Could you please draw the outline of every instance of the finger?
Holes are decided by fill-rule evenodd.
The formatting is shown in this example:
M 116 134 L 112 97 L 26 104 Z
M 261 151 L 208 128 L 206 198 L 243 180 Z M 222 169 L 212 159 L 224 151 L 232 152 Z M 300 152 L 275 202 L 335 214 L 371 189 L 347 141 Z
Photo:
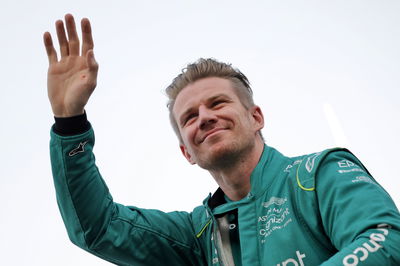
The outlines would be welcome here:
M 77 34 L 75 22 L 73 16 L 70 14 L 66 14 L 65 17 L 67 31 L 69 44 L 69 53 L 70 55 L 79 56 L 79 39 Z
M 64 57 L 69 55 L 69 52 L 68 41 L 66 37 L 63 21 L 59 20 L 57 21 L 56 22 L 56 30 L 59 44 L 60 48 L 61 57 Z
M 97 71 L 98 69 L 98 64 L 95 59 L 93 50 L 89 50 L 86 55 L 86 60 L 88 67 L 90 71 Z
M 82 55 L 86 55 L 88 51 L 93 49 L 94 47 L 90 22 L 87 18 L 83 18 L 81 22 L 82 34 Z
M 57 53 L 53 45 L 52 37 L 51 36 L 49 32 L 45 32 L 43 36 L 43 39 L 49 62 L 49 64 L 51 64 L 57 62 Z

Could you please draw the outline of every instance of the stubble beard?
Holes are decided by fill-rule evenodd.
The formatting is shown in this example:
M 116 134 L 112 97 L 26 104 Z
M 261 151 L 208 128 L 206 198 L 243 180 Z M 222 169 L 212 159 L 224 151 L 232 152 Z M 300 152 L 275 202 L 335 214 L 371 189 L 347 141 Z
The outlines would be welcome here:
M 255 139 L 248 137 L 241 141 L 232 141 L 232 143 L 226 143 L 222 146 L 213 151 L 207 158 L 198 158 L 197 164 L 202 168 L 206 170 L 212 171 L 216 171 L 232 169 L 245 160 L 254 149 L 255 145 Z

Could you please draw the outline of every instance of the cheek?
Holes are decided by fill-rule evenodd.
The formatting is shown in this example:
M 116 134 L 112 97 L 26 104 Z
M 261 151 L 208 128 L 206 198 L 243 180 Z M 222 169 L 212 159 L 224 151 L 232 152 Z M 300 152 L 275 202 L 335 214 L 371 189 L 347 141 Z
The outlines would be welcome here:
M 183 140 L 186 146 L 191 146 L 193 142 L 193 139 L 195 132 L 194 128 L 191 126 L 181 130 L 182 141 Z
M 237 123 L 239 123 L 239 126 L 244 127 L 242 128 L 248 129 L 252 127 L 252 118 L 247 115 L 249 114 L 245 113 L 246 114 L 241 113 L 237 115 L 238 119 L 237 118 Z

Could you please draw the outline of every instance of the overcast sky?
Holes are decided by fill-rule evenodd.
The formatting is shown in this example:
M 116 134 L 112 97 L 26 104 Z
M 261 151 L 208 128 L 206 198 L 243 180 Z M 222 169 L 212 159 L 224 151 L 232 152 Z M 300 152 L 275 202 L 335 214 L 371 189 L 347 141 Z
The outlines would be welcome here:
M 177 140 L 169 125 L 165 97 L 163 90 L 185 65 L 201 57 L 211 57 L 231 63 L 247 75 L 253 87 L 256 102 L 264 112 L 266 126 L 263 131 L 267 144 L 290 156 L 320 151 L 329 147 L 344 145 L 359 157 L 376 179 L 392 196 L 396 204 L 400 205 L 399 175 L 396 171 L 399 157 L 400 115 L 400 1 L 343 1 L 233 1 L 162 1 L 75 1 L 20 1 L 2 0 L 0 15 L 1 39 L 0 43 L 1 107 L 0 200 L 1 204 L 0 235 L 1 265 L 109 265 L 73 246 L 69 241 L 57 208 L 50 167 L 48 148 L 50 129 L 53 119 L 46 91 L 47 58 L 42 43 L 42 33 L 48 30 L 55 36 L 54 22 L 70 12 L 79 20 L 85 16 L 91 19 L 95 43 L 95 56 L 100 65 L 98 85 L 86 109 L 96 134 L 95 152 L 98 166 L 116 201 L 128 205 L 166 210 L 191 210 L 217 187 L 207 172 L 187 163 L 180 153 Z

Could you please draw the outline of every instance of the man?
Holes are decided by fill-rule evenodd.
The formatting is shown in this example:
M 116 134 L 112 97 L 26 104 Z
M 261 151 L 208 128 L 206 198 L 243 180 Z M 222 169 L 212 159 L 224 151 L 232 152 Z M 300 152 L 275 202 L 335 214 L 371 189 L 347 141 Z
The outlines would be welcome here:
M 120 265 L 400 265 L 400 215 L 389 195 L 375 181 L 357 158 L 345 149 L 333 149 L 293 158 L 286 157 L 273 148 L 265 145 L 260 131 L 265 123 L 260 107 L 254 105 L 248 80 L 241 72 L 226 64 L 210 59 L 202 59 L 188 66 L 167 89 L 171 123 L 179 139 L 181 152 L 189 162 L 208 170 L 220 188 L 191 212 L 164 212 L 124 206 L 114 202 L 95 164 L 93 153 L 94 134 L 83 109 L 95 87 L 98 67 L 94 57 L 90 22 L 86 19 L 82 20 L 82 49 L 80 46 L 73 17 L 68 14 L 65 19 L 67 33 L 61 20 L 55 23 L 62 58 L 58 58 L 49 33 L 45 33 L 44 41 L 50 64 L 48 74 L 48 93 L 56 122 L 51 131 L 51 161 L 58 204 L 70 238 L 75 244 L 101 258 Z

